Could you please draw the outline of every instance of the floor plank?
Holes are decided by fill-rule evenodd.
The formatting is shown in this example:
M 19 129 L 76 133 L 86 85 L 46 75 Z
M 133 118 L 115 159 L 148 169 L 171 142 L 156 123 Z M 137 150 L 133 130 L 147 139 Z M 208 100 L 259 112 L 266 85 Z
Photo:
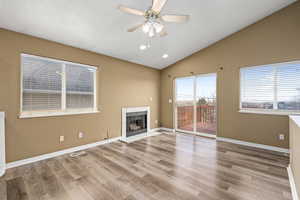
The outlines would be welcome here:
M 7 181 L 7 199 L 10 200 L 27 200 L 29 199 L 25 186 L 24 181 L 22 177 L 18 177 Z

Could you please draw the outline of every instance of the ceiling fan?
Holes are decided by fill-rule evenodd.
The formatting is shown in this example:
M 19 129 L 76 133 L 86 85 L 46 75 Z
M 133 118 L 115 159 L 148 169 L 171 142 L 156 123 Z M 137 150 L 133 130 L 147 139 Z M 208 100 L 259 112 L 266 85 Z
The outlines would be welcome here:
M 157 35 L 161 36 L 162 37 L 167 35 L 167 33 L 164 26 L 161 22 L 171 22 L 180 23 L 188 21 L 189 17 L 189 15 L 160 15 L 163 8 L 167 1 L 168 0 L 152 0 L 152 7 L 145 11 L 143 11 L 131 8 L 121 5 L 117 8 L 124 12 L 135 15 L 142 16 L 145 18 L 145 22 L 143 23 L 128 29 L 127 31 L 129 32 L 133 32 L 140 28 L 142 28 L 143 32 L 149 36 L 149 37 L 153 37 Z

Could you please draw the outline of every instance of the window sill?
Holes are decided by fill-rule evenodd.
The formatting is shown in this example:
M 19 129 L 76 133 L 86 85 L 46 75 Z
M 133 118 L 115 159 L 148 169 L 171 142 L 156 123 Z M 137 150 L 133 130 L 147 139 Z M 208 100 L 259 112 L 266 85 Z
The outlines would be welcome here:
M 69 112 L 63 112 L 47 113 L 42 113 L 26 114 L 21 114 L 20 113 L 19 118 L 23 119 L 26 118 L 34 118 L 45 117 L 62 116 L 73 115 L 88 114 L 99 113 L 101 112 L 97 110 L 95 111 L 85 111 Z
M 284 116 L 295 115 L 300 115 L 300 112 L 288 111 L 268 111 L 252 110 L 241 110 L 237 111 L 240 113 L 253 114 L 269 115 L 280 115 Z

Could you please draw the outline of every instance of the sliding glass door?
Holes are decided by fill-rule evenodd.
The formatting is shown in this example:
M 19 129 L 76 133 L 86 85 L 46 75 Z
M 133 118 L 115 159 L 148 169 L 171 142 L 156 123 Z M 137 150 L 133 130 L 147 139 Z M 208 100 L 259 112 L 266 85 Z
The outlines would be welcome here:
M 186 78 L 182 78 L 176 79 L 176 107 L 175 111 L 176 113 L 177 129 L 183 130 L 186 131 L 194 131 L 194 77 L 188 77 Z
M 208 74 L 206 75 L 201 75 L 196 77 L 196 114 L 196 132 L 201 133 L 211 134 L 215 135 L 216 133 L 216 99 L 216 74 Z
M 215 136 L 217 127 L 216 122 L 216 116 L 217 111 L 216 100 L 216 74 L 204 74 L 206 75 L 193 76 L 189 77 L 179 78 L 175 80 L 175 126 L 178 131 L 181 131 L 194 133 L 207 136 Z

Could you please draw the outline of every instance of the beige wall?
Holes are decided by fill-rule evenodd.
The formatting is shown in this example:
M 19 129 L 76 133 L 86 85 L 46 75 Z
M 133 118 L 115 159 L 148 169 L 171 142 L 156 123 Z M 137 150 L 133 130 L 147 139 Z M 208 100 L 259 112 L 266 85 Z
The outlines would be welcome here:
M 290 125 L 290 163 L 293 174 L 294 179 L 296 187 L 298 193 L 298 197 L 300 197 L 300 152 L 300 144 L 299 146 L 300 140 L 300 116 L 292 116 L 289 123 Z
M 242 114 L 238 112 L 239 108 L 239 67 L 252 66 L 296 60 L 300 60 L 300 1 L 294 4 L 255 24 L 205 49 L 200 51 L 189 57 L 163 70 L 161 74 L 161 118 L 162 126 L 172 128 L 173 126 L 173 113 L 172 104 L 168 104 L 168 98 L 173 98 L 173 84 L 172 82 L 175 77 L 188 76 L 193 72 L 199 74 L 217 72 L 218 76 L 217 90 L 218 100 L 218 136 L 275 146 L 280 147 L 288 148 L 289 144 L 288 133 L 288 116 L 280 116 L 249 114 Z M 284 133 L 287 137 L 285 141 L 278 141 L 278 133 Z M 220 67 L 225 68 L 220 71 Z M 168 75 L 172 76 L 169 79 Z
M 157 127 L 154 120 L 159 120 L 159 109 L 160 71 L 109 57 L 52 42 L 1 29 L 0 31 L 0 110 L 5 111 L 7 115 L 6 122 L 6 147 L 7 161 L 9 162 L 60 150 L 76 146 L 103 140 L 106 136 L 107 129 L 111 137 L 117 137 L 121 135 L 121 108 L 128 106 L 142 106 L 149 105 L 151 108 L 151 128 Z M 25 119 L 18 119 L 20 103 L 20 53 L 25 53 L 75 62 L 97 66 L 102 66 L 99 73 L 98 94 L 99 99 L 98 104 L 101 109 L 101 113 L 93 114 Z M 79 131 L 85 132 L 85 137 L 82 139 L 77 139 Z M 65 142 L 61 144 L 59 142 L 59 135 L 65 135 Z

